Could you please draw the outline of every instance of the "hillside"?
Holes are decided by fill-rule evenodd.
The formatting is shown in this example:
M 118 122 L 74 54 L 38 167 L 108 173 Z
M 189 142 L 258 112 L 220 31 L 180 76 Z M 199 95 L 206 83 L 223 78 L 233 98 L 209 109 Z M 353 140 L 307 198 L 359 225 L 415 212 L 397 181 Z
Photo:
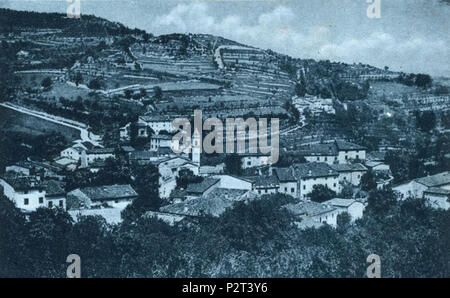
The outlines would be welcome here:
M 68 36 L 82 35 L 89 36 L 108 36 L 129 34 L 136 33 L 143 33 L 143 31 L 136 29 L 132 30 L 121 24 L 113 22 L 91 15 L 84 15 L 79 19 L 74 19 L 68 18 L 65 14 L 55 13 L 42 13 L 26 11 L 19 11 L 8 9 L 0 9 L 0 33 L 7 33 L 21 31 L 25 29 L 30 28 L 37 30 L 42 29 L 50 29 L 61 30 L 61 33 Z

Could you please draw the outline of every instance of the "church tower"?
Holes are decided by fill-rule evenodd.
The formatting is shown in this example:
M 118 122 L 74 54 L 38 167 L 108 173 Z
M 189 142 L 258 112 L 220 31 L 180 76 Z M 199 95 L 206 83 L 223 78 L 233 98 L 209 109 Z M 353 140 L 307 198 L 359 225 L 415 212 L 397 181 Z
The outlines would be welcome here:
M 201 133 L 197 130 L 199 129 L 195 129 L 192 140 L 192 162 L 196 164 L 200 167 L 200 159 L 202 147 Z

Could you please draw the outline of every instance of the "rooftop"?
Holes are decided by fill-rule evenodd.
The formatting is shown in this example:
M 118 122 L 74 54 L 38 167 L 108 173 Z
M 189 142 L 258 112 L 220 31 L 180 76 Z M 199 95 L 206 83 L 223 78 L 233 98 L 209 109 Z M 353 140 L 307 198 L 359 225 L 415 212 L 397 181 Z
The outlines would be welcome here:
M 343 151 L 358 150 L 366 150 L 366 148 L 362 146 L 356 144 L 341 140 L 336 140 L 335 143 L 339 151 Z
M 295 182 L 296 180 L 291 168 L 275 168 L 274 171 L 275 174 L 278 178 L 280 182 Z
M 318 163 L 314 162 L 312 163 L 294 164 L 293 167 L 294 174 L 296 177 L 301 179 L 306 178 L 332 177 L 338 176 L 338 173 L 334 170 L 326 163 Z
M 41 182 L 34 176 L 25 176 L 14 173 L 8 173 L 4 175 L 1 178 L 12 187 L 13 187 L 15 191 L 22 190 L 20 191 L 27 190 L 43 190 L 44 188 Z
M 325 204 L 337 207 L 348 207 L 352 205 L 352 204 L 356 202 L 356 200 L 352 199 L 345 199 L 339 198 L 335 198 L 325 202 L 323 203 Z
M 82 188 L 79 190 L 92 200 L 112 200 L 129 198 L 133 198 L 138 196 L 134 189 L 129 185 L 107 185 L 109 186 L 90 187 Z
M 334 164 L 329 166 L 334 170 L 338 172 L 345 172 L 362 171 L 367 171 L 367 168 L 362 165 L 363 164 L 357 163 L 355 164 Z
M 198 194 L 202 195 L 202 194 L 213 186 L 220 182 L 220 179 L 210 178 L 205 178 L 201 183 L 193 184 L 189 184 L 186 190 L 187 193 L 192 194 Z
M 310 201 L 306 202 L 302 202 L 295 204 L 290 204 L 283 207 L 285 208 L 295 215 L 300 216 L 316 216 L 336 210 L 335 208 L 327 205 Z
M 438 187 L 443 185 L 450 184 L 450 171 L 446 171 L 435 175 L 426 177 L 420 178 L 415 179 L 416 182 L 424 185 L 430 187 Z
M 424 192 L 424 193 L 431 194 L 445 195 L 450 196 L 450 190 L 442 188 L 434 187 L 432 187 L 425 191 Z
M 180 203 L 168 205 L 160 208 L 160 211 L 173 214 L 191 216 L 200 216 L 204 215 L 219 216 L 228 208 L 232 207 L 234 201 L 220 197 L 213 197 L 209 196 L 207 197 L 190 199 Z
M 66 193 L 64 189 L 65 187 L 64 183 L 58 181 L 52 180 L 47 181 L 43 182 L 43 186 L 45 187 L 46 193 L 46 197 L 59 196 L 65 195 Z

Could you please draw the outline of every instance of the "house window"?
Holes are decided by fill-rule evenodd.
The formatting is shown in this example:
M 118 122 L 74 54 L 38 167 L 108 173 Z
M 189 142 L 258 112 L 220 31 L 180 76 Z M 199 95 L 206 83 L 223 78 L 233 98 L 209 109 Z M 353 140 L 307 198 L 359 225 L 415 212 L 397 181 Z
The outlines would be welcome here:
M 261 194 L 261 190 L 258 190 L 258 194 Z
M 285 186 L 284 191 L 287 192 L 287 187 L 286 188 Z
M 317 161 L 320 161 L 320 157 L 317 157 Z
M 303 190 L 306 190 L 306 185 L 303 185 Z
M 323 159 L 326 161 L 329 159 L 326 157 Z
M 251 161 L 248 161 L 247 164 L 249 167 L 251 165 Z
M 348 160 L 348 156 L 346 154 L 345 159 Z
M 29 200 L 30 199 L 26 198 L 24 200 L 24 205 L 29 205 Z
M 334 183 L 333 186 L 336 187 L 336 183 Z
M 291 188 L 291 193 L 294 193 L 295 192 L 295 188 Z
M 359 159 L 359 155 L 356 155 L 356 159 Z
M 51 201 L 48 202 L 48 207 L 51 208 L 53 207 L 53 202 Z
M 62 207 L 64 206 L 63 201 L 64 200 L 60 200 L 59 203 L 59 207 L 63 208 Z
M 43 202 L 43 197 L 40 197 L 39 200 L 39 204 L 42 204 Z

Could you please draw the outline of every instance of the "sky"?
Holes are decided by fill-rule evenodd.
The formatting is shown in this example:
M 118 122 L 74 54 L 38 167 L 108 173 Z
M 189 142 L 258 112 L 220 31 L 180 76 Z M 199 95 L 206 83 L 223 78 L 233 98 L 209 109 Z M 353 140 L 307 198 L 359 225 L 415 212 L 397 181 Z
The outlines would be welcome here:
M 131 28 L 138 27 L 156 35 L 171 33 L 206 33 L 222 36 L 249 45 L 272 50 L 295 57 L 351 63 L 365 63 L 380 67 L 389 66 L 392 70 L 405 72 L 426 73 L 437 76 L 443 75 L 450 77 L 449 31 L 450 25 L 450 0 L 379 0 L 381 4 L 381 17 L 377 19 L 367 17 L 367 10 L 372 0 L 81 0 L 81 14 L 93 14 L 114 21 L 120 22 Z M 0 0 L 0 6 L 14 9 L 65 13 L 72 0 Z

